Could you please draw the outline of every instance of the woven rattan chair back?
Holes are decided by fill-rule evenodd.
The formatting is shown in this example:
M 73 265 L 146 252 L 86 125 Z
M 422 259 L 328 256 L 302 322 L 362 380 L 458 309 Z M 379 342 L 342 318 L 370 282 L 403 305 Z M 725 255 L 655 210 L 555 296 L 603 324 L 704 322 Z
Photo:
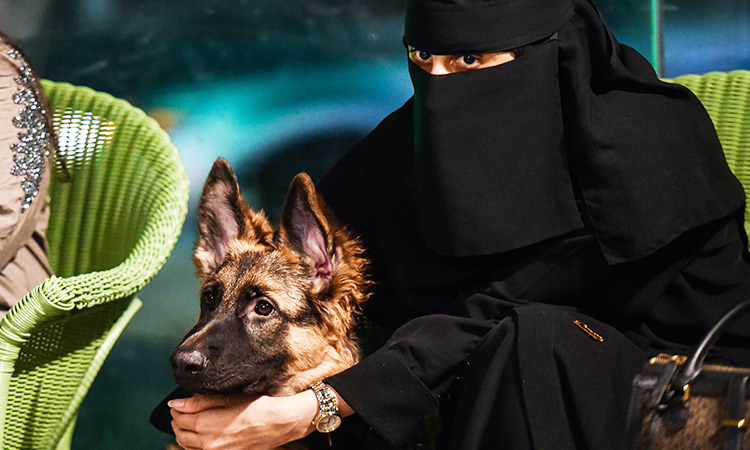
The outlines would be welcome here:
M 78 408 L 112 346 L 141 304 L 135 295 L 162 267 L 178 238 L 187 210 L 188 186 L 186 172 L 177 151 L 158 124 L 141 111 L 124 101 L 88 88 L 43 80 L 42 86 L 49 99 L 60 149 L 50 187 L 51 213 L 48 234 L 50 262 L 56 275 L 36 288 L 11 309 L 0 325 L 0 426 L 3 450 L 30 449 L 36 450 L 69 448 Z

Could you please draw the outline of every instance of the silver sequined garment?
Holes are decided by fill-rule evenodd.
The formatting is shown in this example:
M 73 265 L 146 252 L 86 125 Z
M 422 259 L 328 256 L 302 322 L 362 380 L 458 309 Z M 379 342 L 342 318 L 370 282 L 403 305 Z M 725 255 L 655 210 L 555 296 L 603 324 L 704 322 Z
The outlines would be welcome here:
M 37 197 L 45 169 L 45 158 L 49 156 L 51 143 L 47 128 L 46 111 L 42 102 L 37 80 L 32 70 L 24 60 L 20 52 L 14 49 L 10 49 L 7 54 L 12 58 L 21 62 L 15 81 L 19 88 L 13 97 L 13 101 L 20 106 L 18 115 L 13 118 L 14 127 L 24 130 L 18 133 L 18 142 L 11 145 L 11 149 L 15 152 L 14 159 L 15 165 L 11 168 L 10 173 L 17 176 L 22 177 L 21 185 L 25 195 L 22 212 L 28 210 L 33 201 Z

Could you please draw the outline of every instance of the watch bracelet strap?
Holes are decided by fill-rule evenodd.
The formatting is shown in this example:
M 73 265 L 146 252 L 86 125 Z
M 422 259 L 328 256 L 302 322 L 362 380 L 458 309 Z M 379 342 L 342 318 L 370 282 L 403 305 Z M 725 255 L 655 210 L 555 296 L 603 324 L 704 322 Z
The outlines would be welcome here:
M 310 386 L 317 398 L 319 406 L 319 415 L 314 420 L 321 416 L 327 416 L 339 413 L 338 412 L 338 404 L 336 396 L 328 386 L 322 382 L 318 381 Z

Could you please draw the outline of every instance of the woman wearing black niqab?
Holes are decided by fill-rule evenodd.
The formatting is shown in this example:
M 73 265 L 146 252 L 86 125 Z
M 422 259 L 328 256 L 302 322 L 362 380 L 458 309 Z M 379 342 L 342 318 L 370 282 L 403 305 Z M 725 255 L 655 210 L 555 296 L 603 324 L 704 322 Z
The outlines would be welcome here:
M 684 87 L 661 82 L 642 55 L 615 40 L 592 3 L 586 0 L 412 0 L 408 3 L 405 44 L 432 55 L 470 55 L 502 51 L 515 52 L 514 61 L 488 68 L 436 76 L 408 63 L 416 94 L 339 163 L 319 185 L 332 210 L 362 236 L 373 257 L 377 286 L 367 314 L 397 329 L 389 343 L 355 367 L 327 380 L 356 413 L 352 422 L 394 445 L 404 440 L 417 422 L 440 402 L 444 425 L 440 443 L 446 449 L 619 448 L 625 443 L 624 426 L 631 380 L 651 353 L 690 346 L 727 310 L 750 295 L 750 268 L 743 226 L 744 192 L 727 165 L 713 125 L 698 99 Z M 737 363 L 750 363 L 748 323 L 737 326 L 723 356 Z M 586 334 L 574 321 L 588 325 L 603 341 Z
M 354 413 L 333 436 L 333 444 L 349 448 L 346 436 L 353 435 L 378 447 L 400 445 L 439 404 L 444 428 L 439 443 L 445 449 L 622 449 L 631 380 L 652 353 L 691 346 L 723 313 L 750 295 L 750 261 L 743 224 L 744 192 L 727 165 L 712 123 L 697 98 L 683 87 L 661 82 L 643 56 L 616 41 L 589 0 L 408 0 L 405 42 L 420 55 L 472 55 L 511 51 L 514 60 L 492 67 L 442 75 L 431 75 L 409 61 L 415 95 L 393 113 L 332 169 L 318 186 L 332 210 L 364 240 L 373 263 L 374 293 L 367 305 L 367 316 L 396 330 L 385 346 L 348 370 L 325 380 Z M 736 364 L 750 364 L 750 322 L 735 325 L 718 356 Z

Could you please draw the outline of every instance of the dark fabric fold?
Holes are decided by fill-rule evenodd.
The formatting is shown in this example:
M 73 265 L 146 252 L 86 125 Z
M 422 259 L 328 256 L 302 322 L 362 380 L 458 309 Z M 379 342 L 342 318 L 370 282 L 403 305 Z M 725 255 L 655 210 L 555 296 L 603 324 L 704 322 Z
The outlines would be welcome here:
M 571 21 L 559 30 L 560 60 L 560 78 L 568 154 L 574 178 L 580 187 L 588 215 L 603 252 L 610 264 L 634 260 L 652 253 L 692 228 L 726 216 L 744 205 L 744 193 L 741 185 L 728 167 L 711 119 L 698 99 L 685 87 L 660 81 L 646 59 L 633 49 L 617 42 L 601 18 L 598 11 L 589 1 L 575 0 L 576 12 Z
M 375 442 L 382 441 L 394 446 L 407 440 L 413 431 L 437 406 L 437 399 L 409 369 L 397 354 L 386 349 L 381 349 L 344 373 L 329 378 L 324 381 L 338 391 L 347 392 L 346 402 L 357 412 L 357 418 L 369 425 L 368 431 L 377 435 L 371 438 L 364 437 L 364 441 Z

